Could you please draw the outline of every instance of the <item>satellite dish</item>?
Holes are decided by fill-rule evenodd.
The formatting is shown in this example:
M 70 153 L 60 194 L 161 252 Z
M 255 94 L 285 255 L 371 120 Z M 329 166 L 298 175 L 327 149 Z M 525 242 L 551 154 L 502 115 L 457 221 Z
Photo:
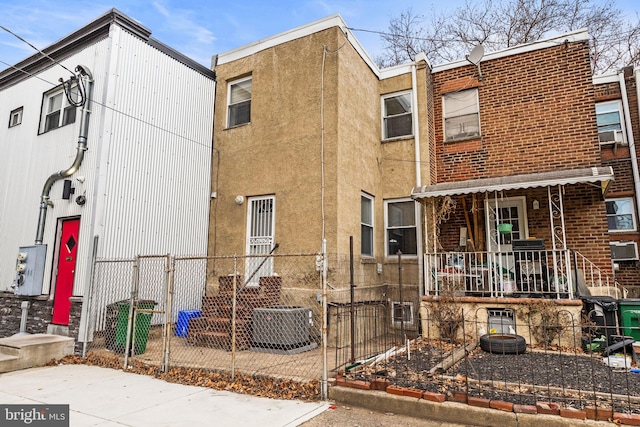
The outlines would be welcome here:
M 480 68 L 480 62 L 484 55 L 484 49 L 482 45 L 478 43 L 466 57 L 467 61 L 477 66 L 478 70 L 478 76 L 479 80 L 482 80 L 482 74 Z

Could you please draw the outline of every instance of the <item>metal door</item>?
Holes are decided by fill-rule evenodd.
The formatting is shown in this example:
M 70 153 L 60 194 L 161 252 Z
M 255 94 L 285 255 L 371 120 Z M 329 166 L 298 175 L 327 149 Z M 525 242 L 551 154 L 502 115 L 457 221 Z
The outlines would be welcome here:
M 268 255 L 272 251 L 274 244 L 275 204 L 275 196 L 263 196 L 265 197 L 250 198 L 248 203 L 247 240 L 247 255 Z M 246 262 L 245 271 L 245 280 L 248 285 L 258 285 L 259 277 L 273 275 L 273 258 L 268 256 L 266 257 L 248 257 Z
M 58 257 L 55 282 L 52 323 L 60 325 L 68 325 L 69 321 L 71 304 L 70 299 L 73 292 L 77 254 L 80 218 L 62 221 L 58 253 Z

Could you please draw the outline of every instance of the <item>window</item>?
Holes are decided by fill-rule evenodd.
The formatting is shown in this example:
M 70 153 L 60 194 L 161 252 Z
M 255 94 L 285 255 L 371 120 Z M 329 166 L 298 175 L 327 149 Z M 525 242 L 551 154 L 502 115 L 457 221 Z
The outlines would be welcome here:
M 383 125 L 384 139 L 413 135 L 412 116 L 412 94 L 410 91 L 391 95 L 383 96 Z
M 228 127 L 231 127 L 249 123 L 251 119 L 251 103 L 252 81 L 252 77 L 248 77 L 229 83 L 228 104 Z
M 22 124 L 23 107 L 21 107 L 12 111 L 11 111 L 10 115 L 9 124 L 9 128 Z
M 385 202 L 386 207 L 385 212 L 386 244 L 386 256 L 395 256 L 399 249 L 403 255 L 417 255 L 417 241 L 416 216 L 416 203 L 412 200 L 401 200 L 399 201 L 389 201 Z
M 399 326 L 402 322 L 406 325 L 412 325 L 414 320 L 413 313 L 413 303 L 409 302 L 405 302 L 401 303 L 393 300 L 392 305 L 392 321 L 394 326 Z
M 361 198 L 361 255 L 366 256 L 374 256 L 373 237 L 373 197 L 362 193 Z
M 620 231 L 631 231 L 636 230 L 636 223 L 634 211 L 634 204 L 632 198 L 621 198 L 617 199 L 606 199 L 606 209 L 609 231 L 613 232 Z
M 621 101 L 609 101 L 611 102 L 598 103 L 596 106 L 596 116 L 599 142 L 602 144 L 619 143 L 625 142 L 621 108 Z
M 40 133 L 45 133 L 49 131 L 75 122 L 76 116 L 76 107 L 69 102 L 62 88 L 60 87 L 44 95 L 42 111 L 42 115 L 40 129 Z M 76 88 L 71 88 L 71 95 L 72 99 L 78 99 L 78 93 Z
M 631 261 L 638 260 L 637 242 L 625 242 L 611 241 L 610 243 L 611 253 L 611 259 L 614 261 Z
M 458 92 L 449 93 L 443 96 L 443 109 L 445 133 L 445 141 L 450 141 L 462 139 L 466 139 L 480 136 L 480 130 L 479 109 L 477 89 L 471 89 Z

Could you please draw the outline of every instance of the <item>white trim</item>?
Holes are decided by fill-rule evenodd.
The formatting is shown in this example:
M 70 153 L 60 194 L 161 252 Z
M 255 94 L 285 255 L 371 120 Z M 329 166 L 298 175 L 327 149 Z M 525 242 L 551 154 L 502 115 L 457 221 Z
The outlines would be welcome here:
M 396 305 L 397 306 L 402 306 L 403 308 L 402 312 L 404 317 L 405 312 L 403 307 L 410 307 L 410 313 L 409 319 L 404 319 L 404 326 L 413 326 L 415 321 L 414 310 L 414 306 L 413 302 L 403 301 L 405 302 L 396 301 L 392 301 L 391 306 L 391 320 L 392 326 L 396 326 L 396 327 L 401 325 L 401 319 L 396 320 L 396 318 L 394 315 Z
M 392 204 L 406 202 L 414 202 L 414 226 L 416 233 L 416 254 L 402 254 L 402 258 L 415 259 L 417 258 L 420 250 L 420 236 L 418 232 L 419 224 L 418 217 L 419 219 L 419 203 L 409 197 L 404 198 L 390 199 L 384 200 L 384 253 L 386 258 L 392 258 L 397 259 L 397 255 L 388 253 L 387 235 L 388 227 L 388 208 L 389 204 Z M 402 228 L 410 228 L 409 226 Z
M 362 251 L 362 230 L 360 233 L 360 255 L 363 257 L 375 257 L 375 197 L 365 192 L 361 192 L 361 205 L 361 216 L 360 220 L 361 226 L 365 225 L 371 228 L 372 234 L 371 239 L 371 254 L 364 254 Z M 368 199 L 371 203 L 370 216 L 371 214 L 371 223 L 369 224 L 363 223 L 362 218 L 362 198 Z
M 633 245 L 635 253 L 635 257 L 631 258 L 614 258 L 612 253 L 611 257 L 612 261 L 634 261 L 639 259 L 638 256 L 638 250 L 637 243 L 634 241 L 610 241 L 610 246 L 624 246 Z
M 395 140 L 393 139 L 414 137 L 415 133 L 414 129 L 415 129 L 414 113 L 415 109 L 414 103 L 413 90 L 406 90 L 397 92 L 381 95 L 381 117 L 382 141 Z M 385 101 L 390 98 L 397 97 L 403 95 L 409 95 L 410 101 L 410 106 L 411 110 L 409 113 L 411 116 L 412 121 L 411 126 L 411 133 L 404 135 L 400 135 L 392 137 L 387 137 L 387 129 L 385 125 L 385 118 L 387 118 L 385 105 Z
M 589 41 L 589 36 L 586 29 L 580 29 L 575 31 L 563 34 L 550 38 L 522 45 L 511 47 L 487 54 L 482 58 L 481 62 L 485 62 L 496 59 L 556 46 L 565 42 Z M 433 67 L 432 72 L 435 73 L 470 65 L 466 58 L 452 62 L 439 65 Z
M 633 228 L 629 229 L 608 229 L 608 233 L 626 233 L 633 232 L 637 231 L 637 223 L 635 209 L 635 203 L 633 197 L 614 197 L 610 198 L 605 198 L 605 207 L 608 202 L 614 202 L 620 200 L 628 201 L 630 205 L 630 213 L 632 218 L 632 222 Z M 606 213 L 607 221 L 610 216 L 617 215 L 613 214 Z
M 230 81 L 227 84 L 227 91 L 226 114 L 226 128 L 234 127 L 243 125 L 251 122 L 251 117 L 248 122 L 237 124 L 230 127 L 229 121 L 230 117 L 229 116 L 229 112 L 231 104 L 230 105 L 231 99 L 231 90 L 233 86 L 246 81 L 251 80 L 251 93 L 250 104 L 253 100 L 253 88 L 252 75 L 245 77 L 241 78 Z
M 505 207 L 515 207 L 519 208 L 518 213 L 518 219 L 520 222 L 520 239 L 528 239 L 529 235 L 528 226 L 528 217 L 526 196 L 515 196 L 511 197 L 485 199 L 484 204 L 484 208 L 485 212 L 489 212 L 489 205 L 493 206 L 499 209 Z M 487 227 L 486 238 L 488 243 L 487 248 L 491 251 L 499 250 L 492 247 L 491 234 L 495 232 L 496 228 L 496 222 L 499 218 L 494 221 L 488 221 L 489 227 Z M 511 245 L 507 245 L 498 243 L 498 248 L 508 251 L 511 251 Z M 499 237 L 496 233 L 496 238 L 500 238 Z
M 606 74 L 595 76 L 592 77 L 592 81 L 594 85 L 604 84 L 609 83 L 618 83 L 619 81 L 619 77 L 618 73 L 614 73 L 610 74 Z

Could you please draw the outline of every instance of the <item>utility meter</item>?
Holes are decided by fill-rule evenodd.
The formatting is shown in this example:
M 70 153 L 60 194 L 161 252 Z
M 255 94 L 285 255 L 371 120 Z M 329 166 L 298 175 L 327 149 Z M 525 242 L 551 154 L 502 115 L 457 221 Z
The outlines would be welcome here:
M 16 276 L 13 285 L 14 294 L 19 295 L 29 295 L 34 296 L 42 294 L 43 279 L 44 275 L 47 245 L 30 246 L 20 247 L 16 259 Z

